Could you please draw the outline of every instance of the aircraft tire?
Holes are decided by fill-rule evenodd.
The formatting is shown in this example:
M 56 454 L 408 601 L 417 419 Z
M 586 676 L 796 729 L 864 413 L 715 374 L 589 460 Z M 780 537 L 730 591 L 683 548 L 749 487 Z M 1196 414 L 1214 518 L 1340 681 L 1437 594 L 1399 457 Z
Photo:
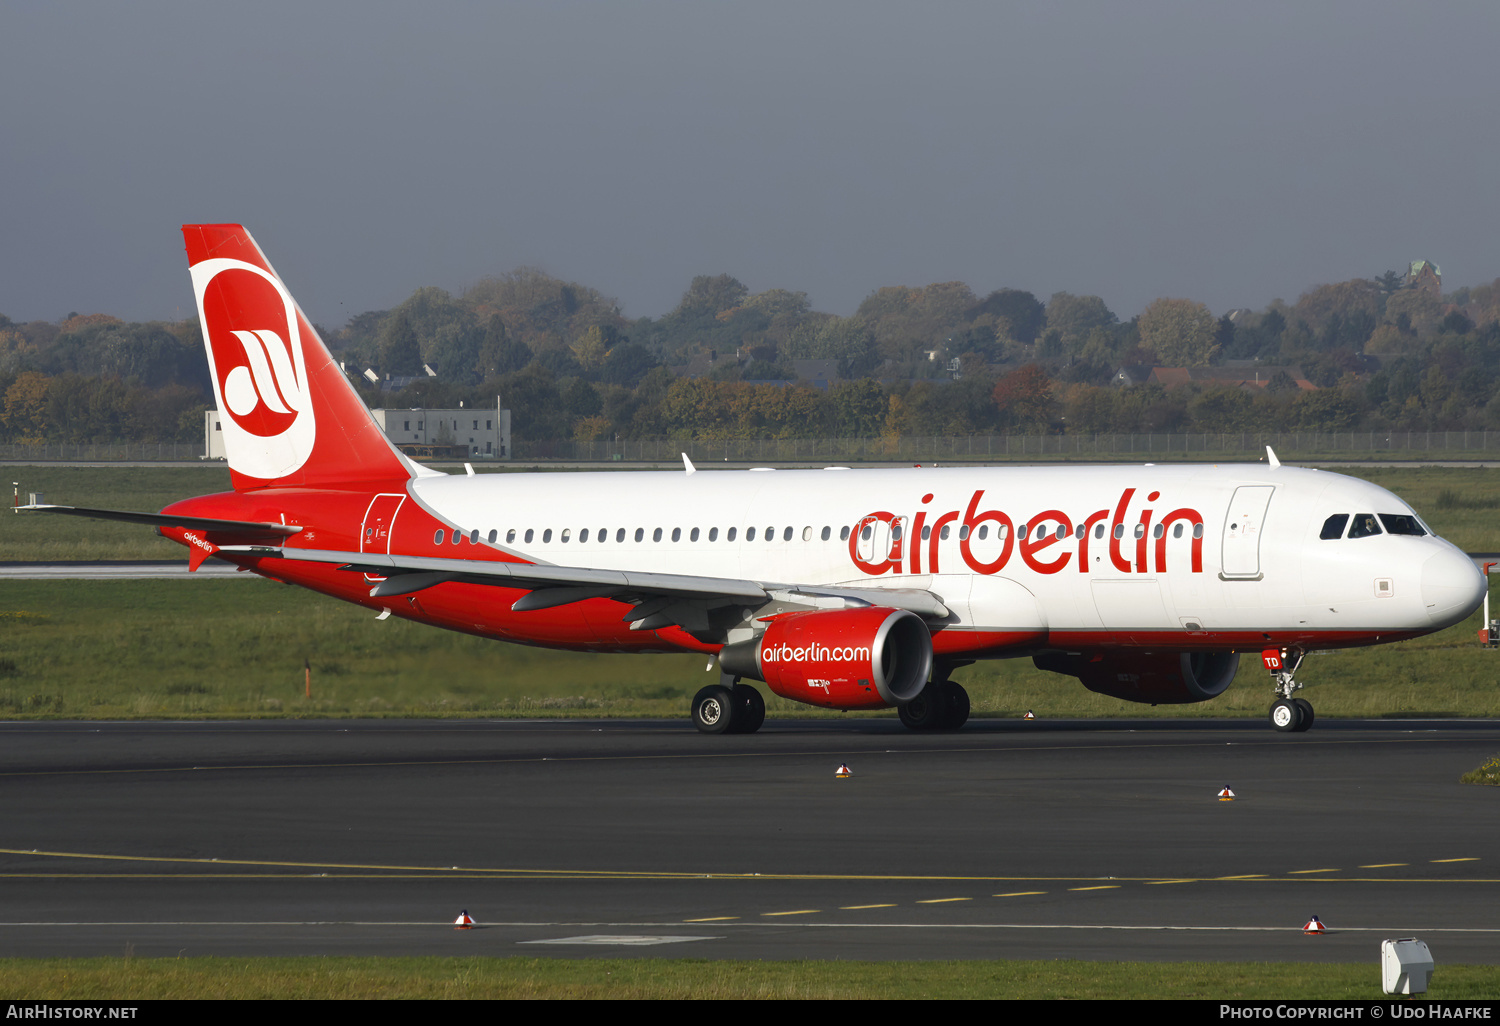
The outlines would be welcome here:
M 1304 732 L 1310 729 L 1313 724 L 1315 717 L 1314 710 L 1310 702 L 1301 698 L 1294 698 L 1293 702 L 1298 708 L 1301 714 L 1298 725 L 1293 729 L 1297 732 Z
M 1294 701 L 1285 699 L 1279 699 L 1271 705 L 1269 716 L 1272 725 L 1278 732 L 1292 732 L 1297 730 L 1304 717 L 1302 711 Z
M 692 700 L 691 715 L 695 727 L 701 732 L 708 734 L 720 734 L 732 732 L 737 718 L 734 697 L 729 689 L 719 685 L 710 685 L 700 690 Z
M 967 691 L 960 685 L 951 681 L 946 681 L 937 686 L 942 700 L 942 729 L 956 730 L 962 727 L 970 716 L 971 704 Z
M 765 706 L 764 699 L 757 688 L 744 684 L 736 684 L 733 688 L 733 700 L 735 704 L 734 721 L 731 731 L 735 733 L 754 733 L 763 725 L 765 717 Z
M 942 728 L 945 722 L 944 711 L 946 705 L 940 684 L 930 682 L 917 696 L 897 710 L 902 723 L 910 729 L 922 731 Z

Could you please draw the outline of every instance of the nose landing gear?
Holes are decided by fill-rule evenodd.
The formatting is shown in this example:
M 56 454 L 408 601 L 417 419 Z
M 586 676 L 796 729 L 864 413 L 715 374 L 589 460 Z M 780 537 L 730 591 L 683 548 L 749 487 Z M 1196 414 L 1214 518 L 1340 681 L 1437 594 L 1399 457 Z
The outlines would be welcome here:
M 1293 697 L 1295 691 L 1305 686 L 1294 679 L 1294 675 L 1300 664 L 1304 654 L 1299 650 L 1267 649 L 1262 652 L 1263 663 L 1272 675 L 1277 699 L 1271 706 L 1269 716 L 1272 727 L 1280 732 L 1305 732 L 1312 726 L 1315 717 L 1312 705 L 1304 699 Z M 1294 656 L 1291 666 L 1287 666 L 1288 656 Z

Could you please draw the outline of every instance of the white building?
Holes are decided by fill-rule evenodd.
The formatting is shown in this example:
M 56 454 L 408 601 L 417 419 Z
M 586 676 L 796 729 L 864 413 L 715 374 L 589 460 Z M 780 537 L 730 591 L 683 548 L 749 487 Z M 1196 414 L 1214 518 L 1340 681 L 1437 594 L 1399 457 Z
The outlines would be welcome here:
M 498 395 L 495 408 L 421 409 L 375 409 L 370 412 L 394 445 L 408 455 L 420 458 L 445 457 L 452 458 L 511 459 L 511 411 L 501 408 Z M 209 459 L 221 460 L 225 458 L 219 410 L 207 410 L 205 414 L 205 451 Z

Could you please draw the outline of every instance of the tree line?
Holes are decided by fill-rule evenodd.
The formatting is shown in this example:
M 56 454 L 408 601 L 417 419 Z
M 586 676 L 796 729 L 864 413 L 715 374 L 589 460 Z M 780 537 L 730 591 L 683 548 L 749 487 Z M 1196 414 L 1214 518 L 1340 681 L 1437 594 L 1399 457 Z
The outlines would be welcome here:
M 659 318 L 626 319 L 616 301 L 586 286 L 525 268 L 477 284 L 457 296 L 436 287 L 421 288 L 392 310 L 362 312 L 337 331 L 318 329 L 370 406 L 440 408 L 501 402 L 512 410 L 515 435 L 528 439 L 759 438 L 1176 431 L 1455 429 L 1500 427 L 1500 281 L 1447 293 L 1409 286 L 1398 272 L 1314 287 L 1295 300 L 1217 316 L 1189 299 L 1159 298 L 1133 319 L 1120 320 L 1099 297 L 1057 292 L 1044 301 L 1024 289 L 1000 288 L 980 297 L 964 282 L 876 288 L 849 318 L 814 311 L 805 293 L 776 289 L 754 293 L 728 274 L 694 277 L 676 308 Z M 0 315 L 0 441 L 197 441 L 211 397 L 198 323 L 127 323 L 101 313 L 17 324 Z M 1175 388 L 1139 381 L 1149 367 L 1207 368 L 1245 361 L 1299 370 L 1310 391 L 1282 371 L 1257 390 L 1205 379 Z M 825 389 L 797 379 L 797 361 L 824 360 L 842 380 Z M 1132 368 L 1132 385 L 1115 384 L 1121 368 Z

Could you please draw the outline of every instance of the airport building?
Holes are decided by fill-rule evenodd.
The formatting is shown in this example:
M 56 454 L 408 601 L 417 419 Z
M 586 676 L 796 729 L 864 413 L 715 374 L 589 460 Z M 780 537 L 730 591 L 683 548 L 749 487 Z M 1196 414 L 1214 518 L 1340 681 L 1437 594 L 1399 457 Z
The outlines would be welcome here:
M 487 459 L 511 459 L 511 411 L 501 408 L 498 395 L 495 408 L 422 409 L 375 409 L 370 412 L 388 437 L 403 453 L 416 458 Z M 223 460 L 225 456 L 219 410 L 206 410 L 205 415 L 205 452 L 208 459 Z

